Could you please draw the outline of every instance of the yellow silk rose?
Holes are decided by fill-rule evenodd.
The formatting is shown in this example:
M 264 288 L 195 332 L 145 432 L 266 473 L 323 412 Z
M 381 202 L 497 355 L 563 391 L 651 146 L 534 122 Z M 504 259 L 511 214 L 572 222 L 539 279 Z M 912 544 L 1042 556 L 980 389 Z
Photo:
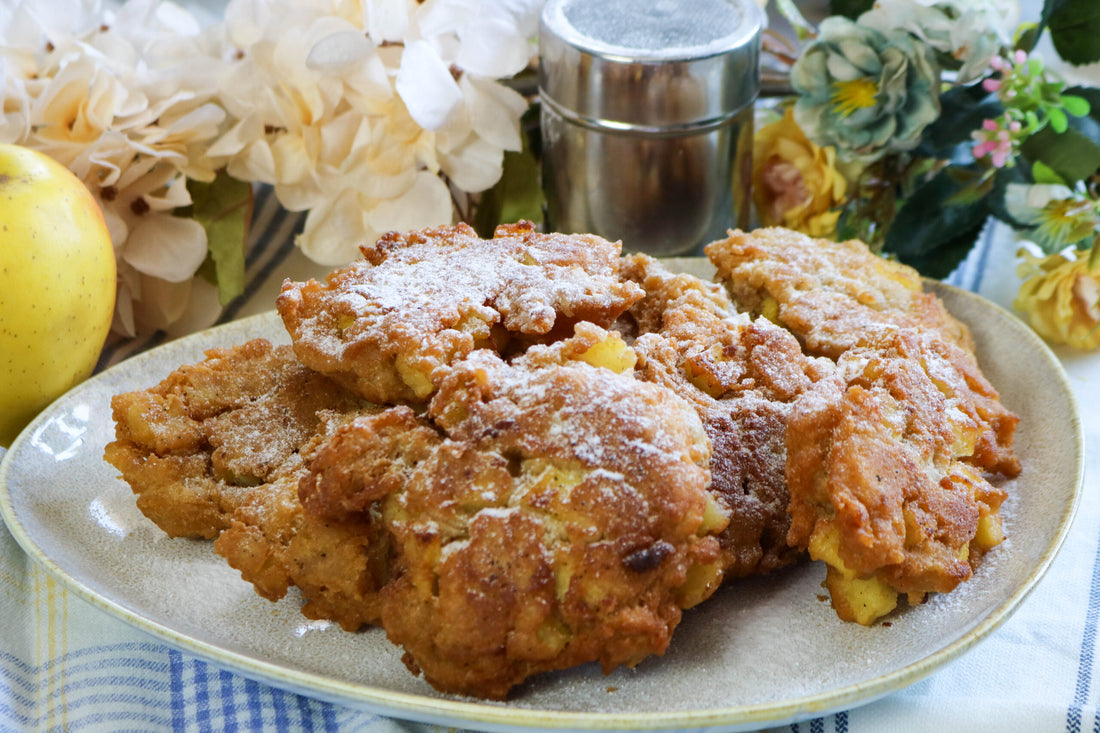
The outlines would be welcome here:
M 1064 343 L 1079 349 L 1090 350 L 1100 345 L 1100 271 L 1090 271 L 1088 267 L 1089 250 L 1077 251 L 1068 256 L 1062 253 L 1041 257 L 1022 249 L 1018 253 L 1024 260 L 1017 272 L 1024 281 L 1014 303 L 1015 308 L 1027 314 L 1029 322 L 1036 332 L 1053 343 Z
M 761 224 L 765 226 L 784 226 L 815 237 L 830 237 L 835 234 L 839 211 L 835 209 L 843 202 L 847 189 L 846 179 L 836 170 L 836 156 L 834 147 L 820 147 L 809 140 L 793 118 L 793 108 L 788 108 L 782 118 L 762 127 L 754 137 L 753 196 Z

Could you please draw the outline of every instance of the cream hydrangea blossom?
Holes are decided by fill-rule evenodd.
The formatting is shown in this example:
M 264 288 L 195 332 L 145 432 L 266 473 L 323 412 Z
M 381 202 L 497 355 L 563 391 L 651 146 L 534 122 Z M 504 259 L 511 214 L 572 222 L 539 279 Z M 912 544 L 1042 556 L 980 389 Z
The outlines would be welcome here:
M 174 217 L 173 210 L 191 203 L 185 179 L 212 180 L 216 164 L 205 156 L 206 148 L 219 136 L 225 113 L 214 99 L 216 89 L 210 81 L 222 64 L 192 16 L 178 6 L 158 0 L 132 0 L 119 8 L 92 0 L 23 0 L 0 11 L 0 86 L 4 95 L 0 140 L 41 150 L 65 165 L 81 179 L 102 205 L 115 248 L 119 274 L 115 330 L 124 334 L 170 327 L 192 306 L 191 280 L 207 254 L 205 230 L 193 220 Z
M 309 212 L 298 244 L 311 259 L 324 264 L 341 264 L 357 257 L 359 244 L 372 242 L 387 230 L 449 224 L 454 217 L 453 191 L 472 193 L 487 189 L 500 178 L 503 152 L 520 148 L 519 119 L 528 104 L 519 94 L 498 82 L 524 69 L 532 55 L 540 0 L 325 0 L 230 0 L 221 31 L 237 57 L 220 85 L 219 94 L 233 124 L 209 152 L 212 157 L 225 160 L 231 176 L 271 184 L 285 208 Z

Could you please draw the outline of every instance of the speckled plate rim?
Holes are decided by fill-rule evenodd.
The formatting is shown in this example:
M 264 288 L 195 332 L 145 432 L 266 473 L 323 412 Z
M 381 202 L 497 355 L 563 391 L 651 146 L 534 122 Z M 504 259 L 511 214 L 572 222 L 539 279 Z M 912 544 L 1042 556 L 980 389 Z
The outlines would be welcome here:
M 1084 469 L 1084 435 L 1079 410 L 1065 370 L 1048 346 L 1028 327 L 1004 309 L 975 294 L 938 282 L 929 282 L 930 288 L 947 300 L 964 299 L 1000 318 L 1022 349 L 1034 350 L 1048 365 L 1046 386 L 1064 399 L 1073 446 L 1075 486 L 1052 539 L 1028 576 L 1001 605 L 991 611 L 967 633 L 918 661 L 878 677 L 814 695 L 765 703 L 698 710 L 613 714 L 530 709 L 490 703 L 435 698 L 335 680 L 323 675 L 303 672 L 227 650 L 144 617 L 93 590 L 59 566 L 25 529 L 8 488 L 9 473 L 23 445 L 65 397 L 43 412 L 23 431 L 0 462 L 0 513 L 16 541 L 34 561 L 82 599 L 145 632 L 218 665 L 287 690 L 392 717 L 435 724 L 469 726 L 488 731 L 525 730 L 562 730 L 655 731 L 677 729 L 725 731 L 751 730 L 763 725 L 780 725 L 862 705 L 909 686 L 972 648 L 1006 621 L 1045 574 L 1067 536 L 1081 498 Z M 271 311 L 195 334 L 158 348 L 172 348 L 174 344 L 211 338 L 244 340 L 256 332 L 261 320 L 275 317 Z M 149 351 L 115 366 L 91 380 L 105 379 L 119 369 L 139 370 Z

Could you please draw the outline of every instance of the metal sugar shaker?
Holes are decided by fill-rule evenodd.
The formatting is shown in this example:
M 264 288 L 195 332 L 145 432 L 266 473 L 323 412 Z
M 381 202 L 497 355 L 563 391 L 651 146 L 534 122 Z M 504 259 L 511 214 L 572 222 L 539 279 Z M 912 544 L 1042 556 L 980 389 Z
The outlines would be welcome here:
M 543 154 L 543 180 L 548 230 L 567 232 L 588 232 L 623 242 L 624 249 L 659 256 L 696 254 L 705 243 L 724 236 L 728 227 L 747 227 L 751 196 L 752 104 L 759 90 L 759 43 L 765 16 L 752 0 L 547 0 L 541 15 L 539 84 Z

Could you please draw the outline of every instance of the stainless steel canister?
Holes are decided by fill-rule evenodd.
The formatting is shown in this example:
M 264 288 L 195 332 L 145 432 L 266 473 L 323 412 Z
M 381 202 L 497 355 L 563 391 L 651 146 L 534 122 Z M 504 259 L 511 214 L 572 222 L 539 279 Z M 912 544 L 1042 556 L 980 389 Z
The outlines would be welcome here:
M 764 15 L 752 0 L 547 0 L 541 15 L 539 80 L 543 150 L 543 184 L 547 202 L 547 225 L 553 231 L 594 233 L 623 243 L 625 249 L 660 256 L 694 254 L 705 243 L 722 236 L 728 227 L 748 225 L 753 105 L 759 86 L 759 44 Z

